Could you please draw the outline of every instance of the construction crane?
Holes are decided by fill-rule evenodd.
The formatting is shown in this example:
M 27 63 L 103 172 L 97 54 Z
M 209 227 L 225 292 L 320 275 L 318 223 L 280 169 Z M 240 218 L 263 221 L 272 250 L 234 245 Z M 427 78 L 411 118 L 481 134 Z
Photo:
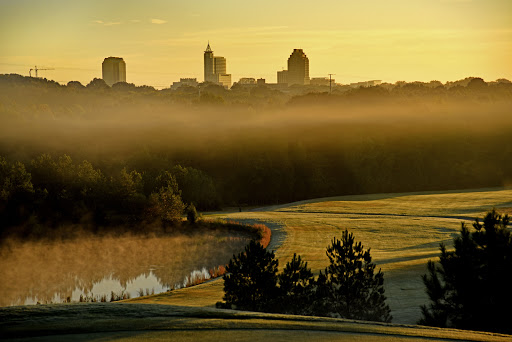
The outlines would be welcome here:
M 29 76 L 32 77 L 31 73 L 34 69 L 35 73 L 35 76 L 37 79 L 38 75 L 38 71 L 43 70 L 54 70 L 54 68 L 38 68 L 36 65 L 32 70 L 32 67 L 29 71 Z

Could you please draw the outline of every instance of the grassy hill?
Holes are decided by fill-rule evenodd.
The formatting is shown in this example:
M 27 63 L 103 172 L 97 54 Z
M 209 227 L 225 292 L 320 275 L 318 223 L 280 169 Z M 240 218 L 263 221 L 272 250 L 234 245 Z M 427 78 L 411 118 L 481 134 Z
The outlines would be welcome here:
M 252 211 L 210 215 L 206 217 L 219 217 L 244 222 L 264 222 L 274 231 L 270 249 L 275 249 L 282 268 L 295 252 L 302 255 L 314 272 L 322 271 L 329 263 L 324 251 L 334 236 L 340 237 L 343 230 L 348 229 L 366 248 L 370 247 L 373 260 L 384 271 L 386 295 L 392 311 L 394 323 L 415 324 L 420 317 L 420 306 L 428 301 L 420 276 L 425 273 L 427 260 L 438 258 L 440 242 L 450 245 L 454 236 L 459 233 L 461 222 L 472 223 L 476 217 L 483 217 L 486 212 L 494 207 L 502 213 L 512 213 L 512 190 L 502 189 L 480 189 L 478 190 L 346 196 L 298 202 L 287 205 L 270 207 Z M 131 299 L 130 302 L 171 304 L 193 306 L 212 306 L 223 297 L 223 281 L 219 279 L 208 283 L 155 296 Z
M 199 308 L 165 305 L 90 303 L 88 304 L 65 304 L 22 307 L 0 308 L 0 338 L 18 341 L 186 341 L 292 341 L 371 341 L 378 342 L 389 341 L 400 342 L 413 341 L 417 342 L 438 341 L 494 341 L 499 342 L 510 341 L 511 336 L 487 333 L 402 325 L 372 323 L 340 319 L 268 314 L 206 308 Z
M 304 257 L 316 273 L 329 264 L 324 252 L 333 236 L 340 237 L 343 230 L 348 229 L 366 248 L 370 246 L 374 262 L 384 271 L 386 294 L 394 317 L 393 324 L 385 324 L 350 321 L 339 319 L 278 315 L 220 310 L 212 308 L 223 296 L 223 281 L 219 279 L 195 286 L 157 295 L 130 299 L 127 304 L 67 304 L 0 308 L 0 337 L 26 339 L 36 336 L 39 341 L 54 340 L 57 334 L 62 340 L 107 340 L 130 341 L 144 339 L 150 341 L 172 340 L 189 341 L 199 340 L 282 341 L 294 340 L 343 341 L 510 341 L 512 337 L 504 335 L 414 326 L 420 315 L 419 305 L 428 302 L 420 276 L 425 273 L 427 260 L 437 258 L 441 241 L 449 245 L 460 228 L 461 221 L 470 223 L 493 207 L 502 213 L 512 214 L 512 189 L 480 189 L 479 190 L 348 196 L 305 201 L 244 212 L 221 213 L 206 215 L 211 218 L 222 218 L 244 222 L 263 222 L 273 230 L 273 236 L 269 248 L 275 249 L 282 268 L 295 252 Z

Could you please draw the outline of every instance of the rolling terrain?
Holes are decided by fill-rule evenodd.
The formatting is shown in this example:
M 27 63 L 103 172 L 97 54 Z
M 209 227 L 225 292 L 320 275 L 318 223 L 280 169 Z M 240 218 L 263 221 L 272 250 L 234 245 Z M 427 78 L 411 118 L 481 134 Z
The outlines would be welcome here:
M 139 338 L 157 341 L 172 338 L 186 341 L 199 338 L 209 340 L 228 339 L 251 340 L 290 340 L 326 340 L 404 341 L 412 339 L 419 341 L 463 340 L 484 341 L 510 341 L 510 336 L 413 326 L 421 316 L 419 306 L 428 302 L 420 276 L 425 273 L 427 260 L 438 258 L 440 242 L 451 246 L 452 238 L 458 234 L 462 222 L 470 224 L 494 207 L 498 212 L 512 214 L 512 190 L 499 188 L 477 190 L 367 195 L 335 197 L 304 201 L 241 212 L 205 214 L 205 218 L 220 218 L 243 222 L 260 222 L 269 226 L 273 233 L 270 249 L 274 249 L 282 268 L 295 252 L 302 256 L 316 274 L 329 264 L 324 252 L 334 236 L 340 237 L 343 230 L 348 229 L 366 248 L 370 248 L 373 260 L 384 272 L 386 295 L 393 314 L 393 324 L 367 323 L 323 318 L 247 313 L 212 308 L 223 297 L 223 280 L 218 279 L 202 284 L 157 295 L 135 298 L 125 301 L 134 305 L 118 304 L 56 305 L 53 316 L 51 306 L 0 308 L 3 323 L 0 328 L 9 333 L 6 337 L 21 337 L 63 334 L 68 331 L 79 334 L 72 336 L 87 341 L 93 338 L 130 341 Z M 87 318 L 90 331 L 78 323 Z M 167 305 L 137 305 L 142 303 Z M 135 317 L 141 318 L 135 324 Z
M 454 237 L 459 233 L 461 222 L 471 225 L 475 218 L 482 218 L 489 209 L 495 208 L 502 213 L 512 214 L 512 190 L 500 189 L 482 189 L 478 190 L 417 193 L 362 195 L 335 197 L 298 202 L 290 204 L 259 209 L 248 212 L 208 215 L 243 222 L 261 222 L 268 225 L 274 231 L 270 248 L 274 250 L 282 268 L 294 253 L 300 254 L 316 274 L 329 264 L 325 251 L 333 237 L 340 237 L 343 230 L 347 229 L 355 235 L 356 240 L 361 241 L 365 248 L 371 248 L 372 259 L 384 273 L 386 294 L 392 313 L 394 323 L 415 324 L 420 317 L 420 305 L 428 303 L 421 277 L 426 271 L 427 260 L 438 258 L 440 242 L 450 246 Z M 221 278 L 201 285 L 155 296 L 131 299 L 132 302 L 159 303 L 193 306 L 212 306 L 223 297 L 223 283 Z

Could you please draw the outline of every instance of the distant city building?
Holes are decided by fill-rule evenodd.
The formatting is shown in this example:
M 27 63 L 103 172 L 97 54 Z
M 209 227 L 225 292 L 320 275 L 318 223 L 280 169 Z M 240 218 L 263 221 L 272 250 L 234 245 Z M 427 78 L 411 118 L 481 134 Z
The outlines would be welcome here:
M 102 77 L 106 84 L 110 86 L 118 82 L 126 82 L 126 64 L 122 58 L 118 57 L 109 57 L 105 58 L 102 64 Z
M 214 57 L 213 52 L 208 42 L 207 48 L 204 53 L 204 81 L 207 82 L 215 82 L 215 78 Z
M 238 84 L 245 85 L 249 85 L 256 84 L 256 79 L 254 78 L 240 78 L 238 82 Z
M 180 81 L 178 82 L 173 82 L 171 89 L 175 90 L 182 86 L 186 85 L 187 86 L 197 87 L 198 85 L 197 79 L 195 78 L 180 78 Z
M 310 83 L 310 85 L 323 86 L 330 86 L 330 81 L 333 86 L 335 85 L 335 79 L 330 79 L 326 77 L 323 77 L 319 78 L 311 78 Z
M 226 59 L 223 57 L 215 56 L 214 59 L 214 70 L 216 74 L 226 74 Z
M 280 84 L 288 84 L 288 70 L 277 71 L 277 83 Z
M 216 74 L 216 83 L 225 87 L 226 88 L 230 88 L 231 86 L 231 74 Z
M 264 78 L 260 78 L 258 79 L 257 80 L 257 85 L 264 85 L 266 84 L 266 80 Z
M 214 56 L 212 49 L 208 43 L 207 47 L 204 53 L 204 81 L 209 82 L 216 83 L 228 88 L 231 86 L 231 74 L 227 74 L 226 59 L 223 57 L 218 56 Z
M 349 86 L 353 88 L 365 87 L 369 87 L 378 85 L 382 83 L 382 81 L 380 80 L 369 80 L 371 81 L 367 81 L 352 83 L 350 83 Z
M 288 60 L 288 69 L 287 82 L 289 86 L 296 84 L 301 85 L 306 85 L 310 84 L 309 71 L 309 60 L 305 54 L 302 49 L 294 49 Z

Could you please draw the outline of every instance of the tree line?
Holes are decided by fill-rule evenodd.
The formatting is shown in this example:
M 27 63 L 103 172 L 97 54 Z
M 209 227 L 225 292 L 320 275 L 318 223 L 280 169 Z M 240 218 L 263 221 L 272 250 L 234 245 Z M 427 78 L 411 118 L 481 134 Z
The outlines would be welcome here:
M 147 85 L 137 86 L 131 83 L 121 82 L 108 86 L 103 79 L 95 78 L 85 85 L 77 81 L 71 81 L 64 85 L 51 80 L 40 78 L 26 77 L 15 74 L 0 75 L 0 87 L 16 87 L 16 91 L 22 91 L 34 87 L 42 88 L 46 91 L 55 91 L 62 95 L 80 97 L 89 94 L 99 94 L 114 98 L 119 98 L 132 100 L 143 97 L 148 99 L 159 100 L 179 104 L 216 106 L 231 105 L 255 107 L 279 106 L 288 104 L 309 103 L 326 100 L 332 103 L 340 102 L 359 102 L 365 99 L 373 100 L 384 97 L 388 99 L 421 98 L 421 97 L 441 99 L 458 98 L 465 98 L 470 99 L 476 96 L 483 100 L 491 101 L 502 98 L 510 98 L 511 94 L 512 83 L 508 79 L 501 78 L 491 82 L 486 82 L 480 77 L 469 77 L 459 80 L 443 83 L 439 81 L 421 82 L 409 82 L 399 81 L 395 83 L 384 83 L 369 87 L 353 87 L 349 85 L 335 84 L 331 90 L 328 85 L 319 86 L 311 85 L 307 86 L 275 87 L 267 85 L 243 85 L 235 83 L 230 90 L 210 82 L 201 83 L 199 87 L 183 86 L 176 89 L 166 88 L 159 90 Z
M 196 222 L 197 215 L 194 203 L 201 207 L 214 208 L 217 204 L 211 179 L 203 173 L 197 170 L 176 165 L 168 169 L 151 172 L 142 172 L 124 167 L 120 169 L 103 171 L 86 160 L 75 162 L 67 155 L 56 157 L 43 153 L 26 165 L 19 161 L 9 161 L 0 155 L 0 218 L 2 233 L 14 232 L 26 236 L 44 234 L 49 227 L 57 227 L 65 223 L 79 223 L 86 228 L 91 224 L 93 228 L 120 225 L 150 224 L 156 222 L 166 227 L 178 225 L 188 204 L 187 214 L 190 221 Z M 8 227 L 16 227 L 11 232 Z
M 302 94 L 286 93 L 284 102 L 275 102 L 268 108 L 244 104 L 244 97 L 268 99 L 266 93 L 245 94 L 238 90 L 217 89 L 212 85 L 206 85 L 201 94 L 238 98 L 221 106 L 193 104 L 181 99 L 180 90 L 158 90 L 124 84 L 107 87 L 101 79 L 84 86 L 74 82 L 64 85 L 42 79 L 24 77 L 17 75 L 0 75 L 0 154 L 10 161 L 19 161 L 27 165 L 41 154 L 68 155 L 75 160 L 87 160 L 105 173 L 112 165 L 158 176 L 158 172 L 180 164 L 189 171 L 185 181 L 179 182 L 183 197 L 193 193 L 195 198 L 183 198 L 186 203 L 194 202 L 201 211 L 222 206 L 266 205 L 320 197 L 366 193 L 438 190 L 502 186 L 512 181 L 512 141 L 509 137 L 512 121 L 509 114 L 512 107 L 512 85 L 504 80 L 487 83 L 480 79 L 472 78 L 449 84 L 397 83 L 391 87 L 385 84 L 377 87 L 353 89 L 331 94 L 319 91 Z
M 269 252 L 256 242 L 252 241 L 242 252 L 232 258 L 226 268 L 227 272 L 224 276 L 224 302 L 217 303 L 217 307 L 244 310 L 306 315 L 339 317 L 362 320 L 391 322 L 390 307 L 385 302 L 383 272 L 375 270 L 376 266 L 372 261 L 369 249 L 365 250 L 360 241 L 356 242 L 354 236 L 346 230 L 343 234 L 341 240 L 334 238 L 325 252 L 331 264 L 315 278 L 305 261 L 294 253 L 292 260 L 288 262 L 281 273 L 277 273 L 278 263 L 273 252 Z

